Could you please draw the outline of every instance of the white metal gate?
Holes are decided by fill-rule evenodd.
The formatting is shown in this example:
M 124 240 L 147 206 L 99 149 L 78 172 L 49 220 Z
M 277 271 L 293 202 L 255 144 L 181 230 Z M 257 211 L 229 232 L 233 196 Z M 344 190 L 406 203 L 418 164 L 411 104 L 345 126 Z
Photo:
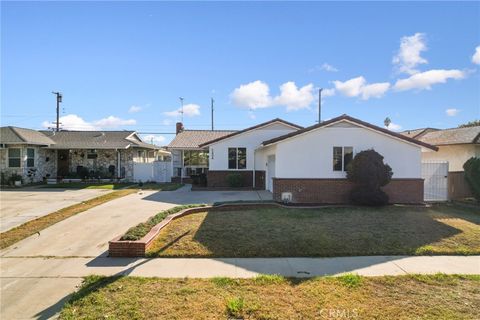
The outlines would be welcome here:
M 156 161 L 149 163 L 134 163 L 134 181 L 140 181 L 144 182 L 148 181 L 163 182 L 171 182 L 172 170 L 172 165 L 171 161 Z
M 424 180 L 424 201 L 448 201 L 448 161 L 432 161 L 430 162 L 422 162 L 422 177 Z

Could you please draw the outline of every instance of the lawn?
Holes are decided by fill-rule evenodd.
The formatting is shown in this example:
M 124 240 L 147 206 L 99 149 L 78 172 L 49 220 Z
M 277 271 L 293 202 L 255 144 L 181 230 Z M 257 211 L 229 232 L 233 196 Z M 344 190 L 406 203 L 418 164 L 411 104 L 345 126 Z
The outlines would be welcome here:
M 480 276 L 448 276 L 439 274 L 428 276 L 407 276 L 367 278 L 351 275 L 335 278 L 326 277 L 307 279 L 288 279 L 278 276 L 262 276 L 252 279 L 215 278 L 211 279 L 171 279 L 124 277 L 114 277 L 108 278 L 93 276 L 86 278 L 82 287 L 61 310 L 60 319 L 246 319 L 480 319 Z
M 144 190 L 149 190 L 168 191 L 173 191 L 178 189 L 182 187 L 183 185 L 184 184 L 176 183 L 143 183 L 141 186 L 139 185 L 132 186 L 132 188 L 138 188 Z
M 124 188 L 132 185 L 134 183 L 94 183 L 74 182 L 69 182 L 71 183 L 66 183 L 50 184 L 44 185 L 43 188 L 57 188 L 78 189 L 98 189 L 115 190 Z
M 448 205 L 439 205 L 430 207 L 391 206 L 380 208 L 356 207 L 347 208 L 293 209 L 273 208 L 241 211 L 207 212 L 189 215 L 173 221 L 163 230 L 148 251 L 148 255 L 152 257 L 221 257 L 346 256 L 379 255 L 480 254 L 480 215 L 477 208 Z

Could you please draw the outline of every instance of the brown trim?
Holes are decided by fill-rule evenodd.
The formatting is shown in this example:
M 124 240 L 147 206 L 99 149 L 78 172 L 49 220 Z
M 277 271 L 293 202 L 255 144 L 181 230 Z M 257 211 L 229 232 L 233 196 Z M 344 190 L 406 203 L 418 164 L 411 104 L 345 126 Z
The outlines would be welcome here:
M 299 130 L 285 135 L 268 140 L 265 141 L 261 144 L 264 146 L 278 142 L 312 130 L 326 126 L 343 120 L 347 120 L 369 128 L 397 138 L 412 143 L 431 149 L 438 152 L 438 147 L 434 146 L 412 138 L 403 135 L 399 133 L 393 132 L 387 129 L 382 128 L 364 121 L 354 118 L 345 114 L 340 116 L 324 122 L 305 128 Z
M 222 140 L 253 130 L 276 122 L 280 122 L 287 125 L 294 127 L 298 129 L 303 129 L 303 127 L 279 118 L 276 118 L 269 121 L 250 127 L 233 133 L 219 138 L 214 139 L 199 145 L 199 147 L 203 147 Z

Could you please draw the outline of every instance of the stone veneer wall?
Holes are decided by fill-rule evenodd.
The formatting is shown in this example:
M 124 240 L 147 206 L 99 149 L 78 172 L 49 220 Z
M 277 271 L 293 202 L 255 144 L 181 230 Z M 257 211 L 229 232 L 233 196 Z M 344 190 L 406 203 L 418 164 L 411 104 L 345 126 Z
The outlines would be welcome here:
M 350 193 L 354 185 L 346 179 L 295 179 L 273 178 L 273 185 L 274 189 L 273 196 L 274 200 L 278 202 L 282 202 L 281 195 L 284 191 L 292 193 L 292 203 L 299 203 L 324 204 L 346 204 L 350 203 Z M 424 183 L 423 179 L 392 179 L 390 183 L 382 188 L 389 196 L 390 203 L 396 203 L 415 204 L 423 202 Z
M 0 149 L 0 171 L 5 174 L 7 178 L 14 173 L 21 175 L 25 183 L 35 182 L 39 182 L 46 178 L 56 176 L 56 151 L 43 148 L 33 145 L 8 145 L 8 147 L 4 149 Z M 21 167 L 17 168 L 8 168 L 8 149 L 9 148 L 20 148 L 21 152 Z M 35 150 L 34 167 L 30 168 L 27 167 L 26 155 L 29 148 L 33 148 Z

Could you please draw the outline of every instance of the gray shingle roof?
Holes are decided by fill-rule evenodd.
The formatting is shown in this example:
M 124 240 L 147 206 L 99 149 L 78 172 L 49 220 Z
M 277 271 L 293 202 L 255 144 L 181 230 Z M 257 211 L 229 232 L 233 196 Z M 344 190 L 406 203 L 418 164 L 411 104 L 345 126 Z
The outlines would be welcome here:
M 476 127 L 458 128 L 441 130 L 429 132 L 425 134 L 418 137 L 417 139 L 423 142 L 433 145 L 444 145 L 461 144 L 465 144 L 480 143 L 480 126 L 474 126 Z
M 184 149 L 197 150 L 204 149 L 199 146 L 209 141 L 220 138 L 233 133 L 237 131 L 217 130 L 212 131 L 208 130 L 184 130 L 176 135 L 174 139 L 170 143 L 167 147 L 167 149 Z
M 401 132 L 399 132 L 403 135 L 408 136 L 408 137 L 417 139 L 427 133 L 440 130 L 441 129 L 429 128 L 420 128 L 418 129 L 408 130 Z
M 55 143 L 46 136 L 40 132 L 35 130 L 10 126 L 6 127 L 0 127 L 0 143 L 7 144 L 23 144 L 46 145 L 51 145 Z
M 41 131 L 56 143 L 49 148 L 60 149 L 125 149 L 131 147 L 137 147 L 155 149 L 155 146 L 136 139 L 133 131 L 61 131 L 57 132 L 49 131 Z

